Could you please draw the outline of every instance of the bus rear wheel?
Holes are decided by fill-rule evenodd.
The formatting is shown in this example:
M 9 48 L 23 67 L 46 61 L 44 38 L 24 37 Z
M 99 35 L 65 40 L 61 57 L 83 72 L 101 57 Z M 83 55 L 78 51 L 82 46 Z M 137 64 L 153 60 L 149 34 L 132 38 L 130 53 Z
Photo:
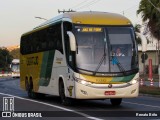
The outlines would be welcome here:
M 27 93 L 27 94 L 29 98 L 33 98 L 32 91 L 32 87 L 30 82 L 29 84 L 27 77 L 25 81 L 25 86 Z
M 112 98 L 114 99 L 110 99 L 111 104 L 114 106 L 119 106 L 121 104 L 122 100 L 122 98 Z
M 45 94 L 41 93 L 37 93 L 32 91 L 34 90 L 30 89 L 28 91 L 28 97 L 34 99 L 43 99 L 45 96 Z
M 33 85 L 32 78 L 30 78 L 29 82 L 27 78 L 25 82 L 26 86 L 25 84 L 26 88 L 26 89 L 28 96 L 28 97 L 33 99 L 37 98 L 37 94 L 33 91 Z
M 25 84 L 26 91 L 28 91 L 29 87 L 29 84 L 27 79 L 26 77 Z
M 32 89 L 28 89 L 27 94 L 28 92 L 28 97 L 31 98 L 35 99 L 36 97 L 37 99 L 36 94 L 37 93 L 33 92 L 33 89 Z
M 65 90 L 63 81 L 61 80 L 59 84 L 59 93 L 61 101 L 62 104 L 68 106 L 68 105 L 72 105 L 72 100 L 71 99 L 66 97 L 65 94 Z
M 31 98 L 35 99 L 36 98 L 36 94 L 33 90 L 32 84 L 29 84 L 27 92 L 28 93 L 28 97 Z

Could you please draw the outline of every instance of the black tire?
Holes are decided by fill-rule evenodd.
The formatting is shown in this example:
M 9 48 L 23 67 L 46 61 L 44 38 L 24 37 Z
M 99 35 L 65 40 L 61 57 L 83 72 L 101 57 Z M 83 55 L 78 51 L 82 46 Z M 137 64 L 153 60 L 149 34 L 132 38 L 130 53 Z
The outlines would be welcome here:
M 33 91 L 33 83 L 31 78 L 30 77 L 30 82 L 29 80 L 27 91 L 28 97 L 33 99 L 37 98 L 37 94 Z
M 29 88 L 29 84 L 27 78 L 25 81 L 25 88 L 27 92 Z
M 39 93 L 35 93 L 33 90 L 33 83 L 31 79 L 30 80 L 30 85 L 29 83 L 27 78 L 26 77 L 25 84 L 26 90 L 29 98 L 36 99 L 36 98 L 40 98 L 41 99 L 45 97 L 45 94 Z
M 59 86 L 59 93 L 61 101 L 62 104 L 67 106 L 72 105 L 72 100 L 71 99 L 66 97 L 65 94 L 65 90 L 64 86 L 63 81 L 60 81 Z
M 34 99 L 43 99 L 45 96 L 45 94 L 39 93 L 34 92 L 33 89 L 30 89 L 26 92 L 28 93 L 28 97 Z
M 121 104 L 122 100 L 122 98 L 112 98 L 114 99 L 110 99 L 111 104 L 114 106 L 119 106 Z
M 28 93 L 28 97 L 34 99 L 38 98 L 37 97 L 36 93 L 32 91 L 34 90 L 32 89 L 30 89 L 26 92 Z

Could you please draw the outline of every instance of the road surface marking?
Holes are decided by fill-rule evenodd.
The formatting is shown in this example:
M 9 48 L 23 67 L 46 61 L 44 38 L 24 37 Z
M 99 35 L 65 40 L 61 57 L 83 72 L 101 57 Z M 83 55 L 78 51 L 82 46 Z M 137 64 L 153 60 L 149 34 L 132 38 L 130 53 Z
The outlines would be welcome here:
M 78 112 L 71 109 L 66 108 L 51 104 L 47 103 L 34 100 L 20 97 L 19 96 L 9 95 L 11 94 L 0 93 L 0 95 L 4 95 L 14 97 L 20 99 L 29 101 L 34 102 L 45 105 L 52 107 L 53 107 L 66 111 L 72 112 L 80 115 L 89 119 L 96 120 L 104 120 L 99 118 L 93 117 L 84 113 Z
M 160 108 L 160 106 L 156 106 L 143 104 L 130 102 L 124 102 L 123 100 L 123 103 L 127 103 L 132 104 L 140 105 L 149 107 Z

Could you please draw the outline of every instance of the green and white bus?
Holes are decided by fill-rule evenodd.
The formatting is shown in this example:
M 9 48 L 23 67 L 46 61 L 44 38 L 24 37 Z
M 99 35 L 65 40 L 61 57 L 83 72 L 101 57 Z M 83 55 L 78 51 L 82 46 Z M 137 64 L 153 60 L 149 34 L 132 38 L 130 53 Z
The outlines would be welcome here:
M 118 14 L 102 12 L 68 12 L 70 13 L 65 13 L 47 21 L 30 31 L 22 35 L 20 49 L 20 79 L 21 87 L 28 92 L 28 96 L 32 98 L 46 94 L 60 96 L 63 104 L 71 104 L 73 99 L 109 99 L 113 105 L 120 105 L 123 98 L 133 98 L 138 96 L 139 90 L 139 79 L 138 56 L 137 44 L 136 43 L 134 29 L 130 21 L 125 17 Z M 117 49 L 120 49 L 123 54 L 122 56 L 116 56 Z

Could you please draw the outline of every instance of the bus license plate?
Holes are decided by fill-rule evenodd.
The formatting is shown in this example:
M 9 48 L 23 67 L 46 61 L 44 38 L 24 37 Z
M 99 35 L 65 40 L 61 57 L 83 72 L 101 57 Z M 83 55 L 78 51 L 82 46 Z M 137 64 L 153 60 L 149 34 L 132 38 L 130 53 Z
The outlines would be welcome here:
M 103 94 L 108 95 L 115 95 L 117 93 L 114 91 L 105 91 L 105 93 Z

